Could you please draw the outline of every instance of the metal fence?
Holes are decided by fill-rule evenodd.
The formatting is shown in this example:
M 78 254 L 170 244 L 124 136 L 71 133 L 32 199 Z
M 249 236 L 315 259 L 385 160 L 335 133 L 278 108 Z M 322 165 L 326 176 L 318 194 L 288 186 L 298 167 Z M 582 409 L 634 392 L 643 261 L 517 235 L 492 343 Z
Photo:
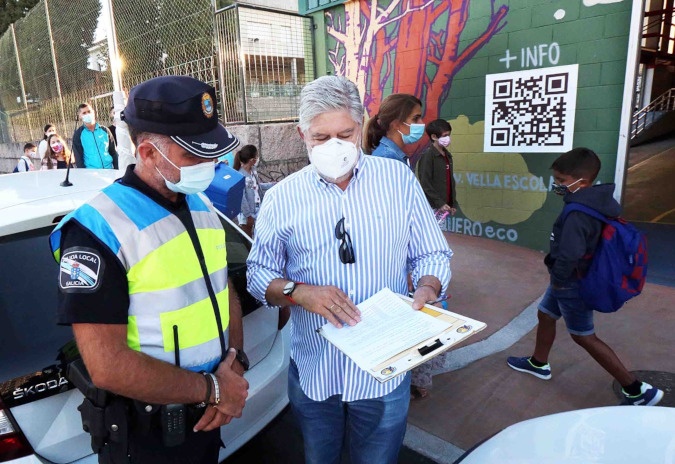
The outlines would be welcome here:
M 285 121 L 297 118 L 300 90 L 304 84 L 314 79 L 315 67 L 313 52 L 313 27 L 311 18 L 259 8 L 255 8 L 236 4 L 218 11 L 216 15 L 216 41 L 220 56 L 220 72 L 223 77 L 223 88 L 227 89 L 222 100 L 224 119 L 229 122 L 241 123 L 252 122 Z
M 172 74 L 190 75 L 214 86 L 219 94 L 222 120 L 228 124 L 292 120 L 297 118 L 299 88 L 314 77 L 314 66 L 311 19 L 292 14 L 247 6 L 235 5 L 216 11 L 216 0 L 110 0 L 112 4 L 113 17 L 119 50 L 123 88 L 127 91 L 136 84 L 153 77 Z M 76 112 L 78 104 L 86 101 L 92 105 L 101 124 L 108 124 L 113 88 L 108 49 L 108 9 L 102 7 L 100 0 L 42 0 L 23 18 L 11 26 L 0 38 L 0 143 L 34 141 L 42 138 L 44 124 L 53 123 L 62 135 L 69 137 L 78 125 Z

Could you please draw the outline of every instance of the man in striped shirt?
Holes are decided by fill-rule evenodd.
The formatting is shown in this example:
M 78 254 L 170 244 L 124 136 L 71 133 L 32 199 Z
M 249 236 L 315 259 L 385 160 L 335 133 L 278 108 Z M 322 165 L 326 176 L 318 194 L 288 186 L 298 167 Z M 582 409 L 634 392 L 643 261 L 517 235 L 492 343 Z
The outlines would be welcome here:
M 394 160 L 365 156 L 360 149 L 364 111 L 356 86 L 344 77 L 324 76 L 306 85 L 301 94 L 298 130 L 307 147 L 311 165 L 285 179 L 269 191 L 259 213 L 256 239 L 248 259 L 248 289 L 256 298 L 276 306 L 292 305 L 291 365 L 289 371 L 289 399 L 302 429 L 307 463 L 339 463 L 343 440 L 349 435 L 351 463 L 395 463 L 404 437 L 410 392 L 410 374 L 402 375 L 382 384 L 317 334 L 316 329 L 328 321 L 338 327 L 357 324 L 361 319 L 356 305 L 385 287 L 402 294 L 407 293 L 407 270 L 409 265 L 415 287 L 414 306 L 417 310 L 446 290 L 451 275 L 449 263 L 452 253 L 438 227 L 420 185 L 408 167 Z

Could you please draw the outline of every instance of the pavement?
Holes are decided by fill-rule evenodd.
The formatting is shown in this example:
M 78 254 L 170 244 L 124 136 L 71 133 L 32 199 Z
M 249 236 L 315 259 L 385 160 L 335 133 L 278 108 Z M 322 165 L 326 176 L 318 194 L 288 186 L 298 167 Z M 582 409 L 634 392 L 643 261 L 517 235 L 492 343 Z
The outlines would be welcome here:
M 452 276 L 450 290 L 449 310 L 487 323 L 487 328 L 444 355 L 444 365 L 435 371 L 432 388 L 428 397 L 412 401 L 404 445 L 439 463 L 452 463 L 468 449 L 510 425 L 531 418 L 578 409 L 615 405 L 620 402 L 613 380 L 584 350 L 572 341 L 561 321 L 549 361 L 552 367 L 552 380 L 545 381 L 510 369 L 506 363 L 506 357 L 531 355 L 535 342 L 536 307 L 548 284 L 548 276 L 543 261 L 544 253 L 489 239 L 446 233 L 446 237 L 455 254 L 451 262 Z M 675 278 L 672 271 L 675 260 L 675 235 L 671 226 L 667 231 L 648 232 L 650 254 L 658 256 L 655 283 L 649 276 L 642 294 L 628 302 L 621 310 L 612 314 L 595 313 L 596 332 L 618 355 L 629 370 L 661 373 L 648 380 L 667 393 L 659 406 L 675 407 L 675 357 L 673 353 L 673 334 L 675 330 Z

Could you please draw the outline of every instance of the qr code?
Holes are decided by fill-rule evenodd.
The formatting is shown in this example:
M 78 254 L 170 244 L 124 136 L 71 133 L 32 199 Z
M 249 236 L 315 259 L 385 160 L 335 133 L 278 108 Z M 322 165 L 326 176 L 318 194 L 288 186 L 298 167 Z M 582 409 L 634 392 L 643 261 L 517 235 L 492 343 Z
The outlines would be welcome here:
M 572 148 L 576 98 L 578 65 L 573 65 L 490 75 L 486 76 L 486 102 L 484 152 L 555 152 L 566 151 Z

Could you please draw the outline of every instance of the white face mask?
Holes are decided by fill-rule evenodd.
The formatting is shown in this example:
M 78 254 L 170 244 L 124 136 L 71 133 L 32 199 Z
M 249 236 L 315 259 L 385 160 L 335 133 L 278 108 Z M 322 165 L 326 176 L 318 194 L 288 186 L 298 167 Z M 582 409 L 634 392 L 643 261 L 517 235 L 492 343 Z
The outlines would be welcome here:
M 84 123 L 90 125 L 94 124 L 95 120 L 95 117 L 93 113 L 89 113 L 88 114 L 84 114 L 81 118 Z
M 450 136 L 446 136 L 438 138 L 438 142 L 440 146 L 446 147 L 450 144 L 451 140 Z
M 358 161 L 359 151 L 354 143 L 336 138 L 332 138 L 321 145 L 317 145 L 311 148 L 309 155 L 310 161 L 317 173 L 327 181 L 333 183 L 350 172 Z
M 155 168 L 165 181 L 167 188 L 175 193 L 192 194 L 202 192 L 209 187 L 215 176 L 215 164 L 212 162 L 205 162 L 190 166 L 178 167 L 165 156 L 155 145 L 151 143 L 162 156 L 166 160 L 180 172 L 180 178 L 178 182 L 174 183 L 166 179 L 159 169 L 155 165 Z

